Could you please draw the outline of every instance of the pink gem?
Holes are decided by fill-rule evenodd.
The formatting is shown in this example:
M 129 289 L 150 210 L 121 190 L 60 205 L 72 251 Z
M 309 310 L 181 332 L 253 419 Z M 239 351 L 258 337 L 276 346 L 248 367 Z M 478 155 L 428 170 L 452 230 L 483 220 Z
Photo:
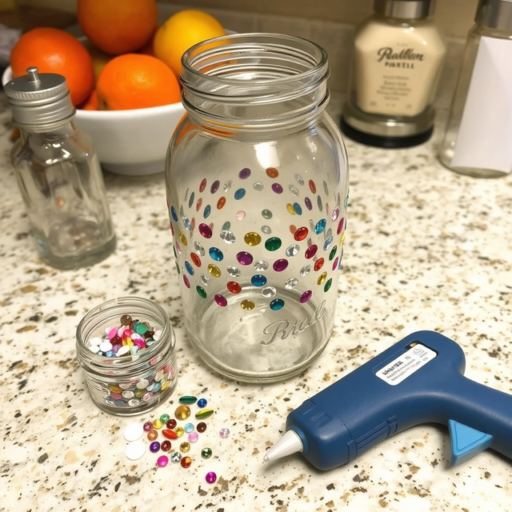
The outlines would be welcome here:
M 336 206 L 333 211 L 331 217 L 331 218 L 333 222 L 336 221 L 339 215 L 340 209 L 338 206 Z
M 207 483 L 213 484 L 217 480 L 217 476 L 215 472 L 208 472 L 205 478 Z
M 200 223 L 198 228 L 200 233 L 203 237 L 208 238 L 208 239 L 212 237 L 212 231 L 210 227 L 206 224 L 204 223 Z
M 189 280 L 186 275 L 183 275 L 183 280 L 185 284 L 188 287 L 186 288 L 190 288 L 190 284 Z
M 338 264 L 339 258 L 340 257 L 336 257 L 336 258 L 333 263 L 332 269 L 335 270 L 336 270 Z
M 305 303 L 309 301 L 312 295 L 312 291 L 310 290 L 308 290 L 301 295 L 300 300 L 301 303 Z
M 238 262 L 243 265 L 248 265 L 252 264 L 253 260 L 253 256 L 249 253 L 243 251 L 238 253 L 236 257 L 237 257 Z
M 205 178 L 201 181 L 200 185 L 199 190 L 201 193 L 205 190 L 207 182 L 206 178 Z
M 278 259 L 280 260 L 276 260 L 273 265 L 273 269 L 277 272 L 280 272 L 285 270 L 288 266 L 288 261 L 285 259 Z
M 153 428 L 152 422 L 148 421 L 149 422 L 144 423 L 143 428 L 144 431 L 148 432 L 152 430 Z
M 305 255 L 306 259 L 311 259 L 316 254 L 318 249 L 317 245 L 312 245 L 305 251 Z
M 339 222 L 337 229 L 337 233 L 338 235 L 342 232 L 344 225 L 344 217 L 342 217 Z
M 119 330 L 115 327 L 112 328 L 111 327 L 108 333 L 108 339 L 110 340 L 117 335 L 118 331 Z
M 148 392 L 143 395 L 142 400 L 145 402 L 149 402 L 153 396 L 153 394 L 152 392 Z
M 163 467 L 167 466 L 169 460 L 167 456 L 163 455 L 157 459 L 157 464 L 159 467 Z
M 271 187 L 274 192 L 278 194 L 281 194 L 283 192 L 283 188 L 280 184 L 276 183 L 273 183 Z
M 120 393 L 111 392 L 110 395 L 111 398 L 115 400 L 122 400 L 122 394 Z
M 219 294 L 216 294 L 214 297 L 215 302 L 220 306 L 223 307 L 227 306 L 227 299 L 223 296 Z
M 193 432 L 188 435 L 188 440 L 190 443 L 194 443 L 198 441 L 199 436 L 197 432 Z

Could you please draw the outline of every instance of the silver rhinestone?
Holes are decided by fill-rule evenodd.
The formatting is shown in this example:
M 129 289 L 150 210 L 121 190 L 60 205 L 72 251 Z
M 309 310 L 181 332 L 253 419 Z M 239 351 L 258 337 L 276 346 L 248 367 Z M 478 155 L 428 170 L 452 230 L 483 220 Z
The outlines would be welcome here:
M 253 188 L 258 191 L 259 191 L 263 190 L 264 186 L 261 182 L 256 182 L 253 184 Z
M 285 284 L 285 288 L 289 289 L 293 289 L 298 283 L 298 279 L 294 278 L 291 278 L 287 280 Z
M 271 234 L 272 230 L 271 229 L 268 225 L 263 225 L 261 228 L 262 232 L 265 234 Z
M 236 240 L 236 238 L 233 232 L 224 230 L 220 232 L 220 238 L 225 242 L 229 244 L 231 244 L 235 242 Z
M 255 262 L 253 266 L 253 269 L 254 267 L 255 271 L 260 272 L 267 270 L 269 267 L 269 263 L 263 260 L 258 260 L 260 261 Z
M 204 256 L 205 254 L 205 250 L 203 246 L 198 242 L 195 242 L 194 244 L 195 252 L 200 256 Z
M 302 177 L 298 174 L 295 174 L 295 178 L 297 182 L 301 185 L 304 185 L 304 181 Z
M 236 267 L 232 266 L 228 266 L 227 269 L 228 274 L 232 277 L 238 277 L 241 275 L 241 271 Z
M 300 250 L 300 249 L 299 245 L 295 244 L 291 245 L 286 249 L 286 254 L 288 257 L 292 257 L 298 254 Z
M 226 182 L 224 186 L 224 192 L 228 192 L 231 188 L 233 186 L 233 182 L 230 180 Z
M 300 275 L 303 277 L 307 276 L 310 272 L 311 270 L 311 266 L 309 265 L 304 265 L 300 270 Z
M 276 289 L 273 287 L 269 286 L 262 289 L 261 295 L 265 298 L 271 298 L 275 296 L 276 294 Z
M 290 184 L 289 187 L 289 189 L 294 196 L 298 196 L 299 195 L 299 191 L 294 185 Z
M 210 281 L 210 278 L 207 276 L 203 274 L 202 276 L 201 274 L 201 282 L 206 286 L 208 286 Z

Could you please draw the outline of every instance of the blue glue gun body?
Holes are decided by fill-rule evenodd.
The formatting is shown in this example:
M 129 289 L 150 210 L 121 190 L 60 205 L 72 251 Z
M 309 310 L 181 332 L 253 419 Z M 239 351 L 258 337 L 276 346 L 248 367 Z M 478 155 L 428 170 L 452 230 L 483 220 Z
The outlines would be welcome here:
M 512 396 L 464 378 L 465 356 L 459 344 L 435 332 L 421 331 L 412 334 L 305 402 L 287 417 L 287 430 L 293 430 L 299 436 L 303 446 L 302 455 L 317 468 L 325 470 L 349 463 L 376 444 L 399 432 L 422 423 L 440 423 L 449 426 L 452 442 L 452 465 L 459 464 L 489 447 L 512 459 Z

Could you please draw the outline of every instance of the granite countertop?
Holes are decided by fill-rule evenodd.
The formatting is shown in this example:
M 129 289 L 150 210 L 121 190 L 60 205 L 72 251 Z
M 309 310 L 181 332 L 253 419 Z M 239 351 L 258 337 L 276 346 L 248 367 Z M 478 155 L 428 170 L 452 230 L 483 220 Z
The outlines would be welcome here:
M 379 150 L 345 140 L 351 166 L 349 218 L 335 329 L 325 352 L 306 373 L 279 384 L 263 386 L 241 384 L 221 378 L 205 367 L 188 344 L 181 320 L 181 308 L 166 208 L 163 175 L 130 178 L 104 173 L 118 238 L 117 252 L 95 267 L 73 271 L 57 271 L 39 261 L 9 159 L 9 117 L 2 97 L 0 132 L 0 230 L 2 234 L 0 381 L 2 396 L 0 463 L 0 511 L 144 511 L 154 510 L 185 511 L 299 511 L 374 510 L 399 511 L 509 511 L 512 494 L 512 461 L 488 450 L 455 469 L 448 466 L 450 442 L 446 427 L 430 424 L 418 426 L 387 440 L 348 465 L 328 472 L 316 471 L 299 454 L 265 465 L 261 462 L 266 449 L 280 438 L 287 414 L 306 399 L 410 333 L 424 328 L 439 331 L 461 344 L 467 355 L 467 377 L 512 394 L 511 298 L 512 294 L 512 189 L 510 179 L 478 180 L 450 173 L 434 157 L 440 129 L 429 143 L 407 150 Z M 75 353 L 75 329 L 87 310 L 109 298 L 133 294 L 154 299 L 168 312 L 177 335 L 178 385 L 168 403 L 136 419 L 141 422 L 174 410 L 180 395 L 204 397 L 216 411 L 203 438 L 213 449 L 213 458 L 201 460 L 197 446 L 189 470 L 173 465 L 158 470 L 151 452 L 135 463 L 124 456 L 123 428 L 134 420 L 106 415 L 91 402 Z M 216 471 L 219 478 L 213 486 L 205 482 L 206 471 Z M 224 426 L 232 432 L 226 440 L 218 435 Z M 330 108 L 339 112 L 339 103 Z

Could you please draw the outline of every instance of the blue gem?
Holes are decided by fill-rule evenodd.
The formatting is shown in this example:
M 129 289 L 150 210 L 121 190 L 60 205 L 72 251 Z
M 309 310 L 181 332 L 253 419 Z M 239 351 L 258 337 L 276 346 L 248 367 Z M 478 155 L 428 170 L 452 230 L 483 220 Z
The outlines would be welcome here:
M 270 304 L 270 308 L 275 311 L 277 311 L 283 308 L 285 303 L 284 304 L 284 300 L 280 299 L 274 299 Z
M 251 283 L 255 286 L 262 287 L 260 286 L 264 286 L 267 282 L 267 278 L 263 275 L 253 275 L 251 279 Z
M 245 196 L 246 192 L 244 188 L 240 188 L 235 192 L 234 197 L 236 200 L 240 200 L 241 199 Z
M 211 258 L 216 261 L 222 261 L 224 257 L 224 256 L 221 250 L 215 247 L 213 247 L 209 249 L 209 253 Z
M 321 219 L 316 225 L 314 229 L 315 233 L 318 234 L 322 233 L 324 230 L 326 226 L 326 219 Z
M 302 215 L 302 209 L 299 203 L 295 202 L 294 204 L 293 202 L 293 208 L 297 215 Z
M 192 423 L 187 423 L 184 427 L 184 429 L 186 433 L 190 433 L 193 432 L 195 427 L 194 426 Z
M 187 271 L 191 276 L 194 275 L 194 270 L 190 263 L 187 261 L 186 260 L 185 265 Z
M 333 241 L 333 237 L 331 236 L 330 236 L 325 240 L 324 244 L 323 249 L 326 250 L 329 248 Z
M 204 219 L 207 219 L 209 216 L 211 212 L 211 207 L 212 206 L 208 205 L 205 207 L 204 214 Z
M 173 206 L 171 206 L 170 212 L 171 210 L 171 215 L 174 221 L 177 222 L 178 220 L 178 218 L 175 210 Z
M 200 408 L 204 408 L 207 404 L 207 400 L 203 398 L 202 398 L 197 401 L 197 406 Z
M 154 394 L 160 390 L 161 386 L 161 382 L 156 382 L 152 390 Z

